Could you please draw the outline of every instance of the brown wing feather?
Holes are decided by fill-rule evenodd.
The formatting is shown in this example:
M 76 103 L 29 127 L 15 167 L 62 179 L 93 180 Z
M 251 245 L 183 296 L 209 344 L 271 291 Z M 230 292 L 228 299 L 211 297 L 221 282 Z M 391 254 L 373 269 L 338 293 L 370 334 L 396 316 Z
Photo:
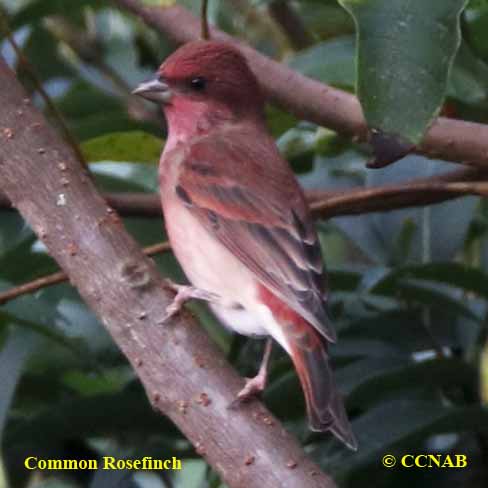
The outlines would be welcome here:
M 258 141 L 262 141 L 262 134 L 241 133 L 230 135 L 211 135 L 201 139 L 187 149 L 187 155 L 180 167 L 177 192 L 190 210 L 238 259 L 254 273 L 259 280 L 311 324 L 330 341 L 335 341 L 334 331 L 330 328 L 326 310 L 326 281 L 319 242 L 308 212 L 303 194 L 291 170 L 279 154 L 271 138 L 266 139 L 257 146 Z M 253 146 L 245 145 L 242 141 L 252 141 Z

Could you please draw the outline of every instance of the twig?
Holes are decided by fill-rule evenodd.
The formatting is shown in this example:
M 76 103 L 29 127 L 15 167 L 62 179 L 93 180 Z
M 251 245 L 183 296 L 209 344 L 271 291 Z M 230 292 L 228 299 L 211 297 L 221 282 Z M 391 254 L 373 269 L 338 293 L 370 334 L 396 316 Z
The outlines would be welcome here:
M 64 272 L 60 271 L 49 275 L 44 276 L 21 285 L 11 288 L 4 292 L 0 293 L 0 306 L 11 300 L 23 295 L 33 293 L 43 288 L 64 282 L 68 280 L 67 276 Z
M 413 180 L 400 184 L 355 189 L 339 192 L 331 192 L 325 196 L 322 191 L 308 196 L 312 199 L 310 206 L 313 214 L 316 218 L 327 219 L 349 215 L 357 215 L 374 212 L 388 211 L 415 206 L 422 206 L 435 204 L 468 195 L 488 196 L 488 172 L 483 172 L 472 169 L 454 171 L 437 176 Z M 464 180 L 457 182 L 457 178 Z
M 216 29 L 211 29 L 213 38 L 227 41 L 239 47 L 249 61 L 268 99 L 287 109 L 299 118 L 313 122 L 356 137 L 360 140 L 367 140 L 368 130 L 359 102 L 355 96 L 306 77 L 279 63 L 259 53 L 249 46 Z M 447 161 L 488 168 L 488 125 L 451 119 L 440 117 L 434 122 L 417 151 L 432 157 L 437 157 Z M 183 7 L 176 5 L 165 8 L 144 6 L 139 0 L 111 0 L 119 7 L 134 14 L 178 44 L 198 39 L 200 29 L 198 20 Z
M 4 292 L 0 293 L 0 305 L 2 305 L 13 299 L 17 298 L 22 295 L 33 293 L 43 288 L 65 282 L 69 280 L 67 274 L 62 271 L 60 271 L 39 278 L 18 286 L 12 288 Z M 171 249 L 168 242 L 164 242 L 146 247 L 142 250 L 146 256 L 151 256 L 169 251 Z
M 314 216 L 322 219 L 384 211 L 390 211 L 410 207 L 415 207 L 435 204 L 469 195 L 488 196 L 488 171 L 484 171 L 473 168 L 466 168 L 453 171 L 432 177 L 410 180 L 403 183 L 374 187 L 347 189 L 349 190 L 307 191 L 306 195 Z M 152 217 L 161 216 L 160 196 L 156 194 L 134 193 L 105 193 L 104 197 L 109 205 L 118 211 L 122 216 L 141 216 Z M 14 210 L 6 196 L 0 193 L 0 209 Z
M 201 13 L 201 39 L 206 40 L 210 39 L 210 35 L 208 21 L 208 0 L 202 0 Z

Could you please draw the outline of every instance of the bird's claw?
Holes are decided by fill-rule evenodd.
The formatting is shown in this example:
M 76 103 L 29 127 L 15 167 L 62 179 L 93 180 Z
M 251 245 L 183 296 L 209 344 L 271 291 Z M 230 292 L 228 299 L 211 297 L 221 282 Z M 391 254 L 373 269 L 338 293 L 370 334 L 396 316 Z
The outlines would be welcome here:
M 166 312 L 160 321 L 160 325 L 165 323 L 172 317 L 180 311 L 182 305 L 177 305 L 174 301 L 169 305 L 167 306 L 165 312 Z
M 216 294 L 191 286 L 175 284 L 171 279 L 166 279 L 165 282 L 168 287 L 176 292 L 176 294 L 172 301 L 166 308 L 166 313 L 159 323 L 163 324 L 180 311 L 184 304 L 191 299 L 198 299 L 210 302 L 218 302 L 219 298 Z
M 259 374 L 252 378 L 245 378 L 245 384 L 243 388 L 237 393 L 236 397 L 229 406 L 230 409 L 235 408 L 241 404 L 247 402 L 260 396 L 264 390 L 266 385 L 266 378 L 263 374 Z

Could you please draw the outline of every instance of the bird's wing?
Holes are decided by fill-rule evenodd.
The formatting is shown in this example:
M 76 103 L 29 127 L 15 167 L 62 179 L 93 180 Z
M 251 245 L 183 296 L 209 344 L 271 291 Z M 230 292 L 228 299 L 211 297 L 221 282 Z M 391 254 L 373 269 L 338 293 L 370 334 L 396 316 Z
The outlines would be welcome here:
M 318 238 L 311 221 L 303 194 L 291 170 L 279 154 L 271 139 L 261 140 L 263 136 L 248 134 L 233 134 L 239 137 L 206 136 L 187 148 L 185 160 L 181 163 L 176 193 L 194 216 L 230 251 L 255 275 L 258 280 L 315 327 L 329 341 L 335 342 L 334 330 L 330 328 L 326 310 L 326 278 Z

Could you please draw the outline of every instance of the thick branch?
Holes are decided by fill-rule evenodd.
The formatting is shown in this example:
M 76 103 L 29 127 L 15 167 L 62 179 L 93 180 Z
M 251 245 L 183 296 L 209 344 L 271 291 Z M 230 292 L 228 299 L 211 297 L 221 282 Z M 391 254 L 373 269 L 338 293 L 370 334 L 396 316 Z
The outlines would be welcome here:
M 279 63 L 259 53 L 245 43 L 236 40 L 222 32 L 212 29 L 212 38 L 225 40 L 238 46 L 246 56 L 259 80 L 265 94 L 271 100 L 301 118 L 362 139 L 367 138 L 367 128 L 359 102 L 355 96 L 306 77 Z M 449 161 L 488 168 L 488 125 L 449 119 L 440 117 L 433 124 L 419 149 L 421 153 Z M 199 21 L 190 12 L 178 5 L 164 8 L 143 6 L 139 0 L 111 0 L 118 6 L 134 14 L 178 44 L 197 39 L 199 35 Z
M 172 419 L 230 487 L 284 486 L 333 487 L 333 482 L 308 459 L 299 445 L 258 401 L 234 410 L 227 409 L 244 382 L 227 363 L 221 352 L 211 343 L 201 327 L 186 312 L 166 326 L 159 323 L 173 295 L 166 288 L 153 262 L 144 256 L 136 243 L 125 230 L 118 215 L 104 202 L 73 153 L 26 98 L 26 94 L 4 62 L 0 59 L 0 158 L 1 188 L 48 248 L 49 252 L 67 274 L 86 302 L 96 313 L 135 369 L 154 407 Z

